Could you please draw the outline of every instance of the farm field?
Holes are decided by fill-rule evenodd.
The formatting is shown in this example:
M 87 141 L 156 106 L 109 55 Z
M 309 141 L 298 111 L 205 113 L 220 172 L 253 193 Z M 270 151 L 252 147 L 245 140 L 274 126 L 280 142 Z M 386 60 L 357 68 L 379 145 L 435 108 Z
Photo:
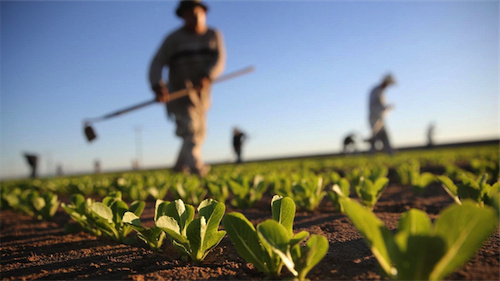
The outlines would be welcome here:
M 469 173 L 470 178 L 487 174 L 492 184 L 498 180 L 498 146 L 482 146 L 470 148 L 453 148 L 399 153 L 393 157 L 381 155 L 373 156 L 351 156 L 328 158 L 320 158 L 245 164 L 239 166 L 227 165 L 215 166 L 206 182 L 195 184 L 195 191 L 172 186 L 167 188 L 170 177 L 177 177 L 166 171 L 145 171 L 122 174 L 110 174 L 30 181 L 2 182 L 2 196 L 17 185 L 26 188 L 32 187 L 38 191 L 49 190 L 58 194 L 58 200 L 67 205 L 71 203 L 71 195 L 78 192 L 99 202 L 110 190 L 120 190 L 123 194 L 124 201 L 143 200 L 146 206 L 140 217 L 144 226 L 155 226 L 155 196 L 170 201 L 181 198 L 186 202 L 195 206 L 204 198 L 219 197 L 224 201 L 226 206 L 225 213 L 241 212 L 254 226 L 272 217 L 271 204 L 274 194 L 293 197 L 297 207 L 293 228 L 294 233 L 304 231 L 326 237 L 329 246 L 325 256 L 306 276 L 312 280 L 381 280 L 390 279 L 382 271 L 376 258 L 358 230 L 347 215 L 340 212 L 328 195 L 336 178 L 334 174 L 351 182 L 351 191 L 348 197 L 357 202 L 361 200 L 354 190 L 356 180 L 366 175 L 363 171 L 386 166 L 388 183 L 373 207 L 373 213 L 394 233 L 403 214 L 413 208 L 425 211 L 431 220 L 437 219 L 442 211 L 457 202 L 443 188 L 441 182 L 434 180 L 420 188 L 404 179 L 401 167 L 405 164 L 418 162 L 421 173 L 427 172 L 435 176 L 446 175 L 455 182 L 460 182 L 461 173 Z M 2 202 L 0 220 L 1 280 L 21 280 L 47 279 L 66 280 L 74 279 L 109 280 L 197 280 L 216 279 L 261 280 L 269 278 L 240 256 L 227 234 L 199 265 L 182 256 L 171 243 L 165 242 L 160 253 L 153 251 L 141 239 L 134 239 L 125 244 L 103 236 L 97 236 L 84 232 L 67 232 L 66 224 L 72 221 L 66 211 L 60 205 L 50 220 L 41 220 L 5 205 L 12 201 Z M 497 226 L 470 260 L 445 278 L 447 280 L 498 280 L 500 273 L 500 234 Z M 244 201 L 231 201 L 239 196 L 230 184 L 226 196 L 208 188 L 208 183 L 217 184 L 242 175 L 255 179 L 256 174 L 263 177 L 262 195 L 252 202 Z M 296 178 L 292 182 L 312 175 L 322 177 L 321 191 L 325 191 L 317 206 L 304 205 L 301 195 L 286 188 L 286 178 Z M 119 179 L 132 181 L 139 174 L 141 178 L 158 177 L 164 180 L 164 189 L 147 189 L 148 185 L 158 184 L 160 180 L 146 184 L 138 181 L 134 184 L 118 184 Z M 290 279 L 294 276 L 284 267 L 277 279 Z M 186 186 L 198 181 L 182 175 L 178 180 Z M 199 194 L 200 187 L 207 187 L 207 191 Z M 132 231 L 128 237 L 136 238 L 136 233 Z M 73 182 L 87 182 L 84 187 Z M 250 198 L 253 194 L 246 194 L 244 198 Z M 135 191 L 135 186 L 145 186 Z M 253 189 L 259 188 L 254 181 Z M 89 183 L 96 183 L 90 189 Z M 157 174 L 167 175 L 166 179 Z M 105 184 L 104 178 L 111 179 Z

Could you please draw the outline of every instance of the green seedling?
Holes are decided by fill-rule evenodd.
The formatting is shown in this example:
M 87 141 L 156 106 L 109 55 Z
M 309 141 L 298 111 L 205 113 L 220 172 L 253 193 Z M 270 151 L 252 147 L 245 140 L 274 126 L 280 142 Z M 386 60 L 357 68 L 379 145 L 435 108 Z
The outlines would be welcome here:
M 102 202 L 94 202 L 91 198 L 86 199 L 80 194 L 72 196 L 70 205 L 62 204 L 63 209 L 69 214 L 71 218 L 81 226 L 85 230 L 97 236 L 105 235 L 113 240 L 119 242 L 128 243 L 132 242 L 126 237 L 132 230 L 132 226 L 123 222 L 123 217 L 125 213 L 129 211 L 139 217 L 145 207 L 145 203 L 141 201 L 134 201 L 129 207 L 122 199 L 121 192 L 117 191 L 104 198 Z
M 355 188 L 357 194 L 360 199 L 360 202 L 365 206 L 371 209 L 373 209 L 378 200 L 387 186 L 389 181 L 388 178 L 384 177 L 378 178 L 374 183 L 372 180 L 362 177 L 361 176 L 359 184 Z
M 231 205 L 236 208 L 243 209 L 252 207 L 255 203 L 261 199 L 264 193 L 267 189 L 267 185 L 262 176 L 257 175 L 252 179 L 247 177 L 241 176 L 229 179 L 228 184 L 230 190 L 234 198 L 231 201 Z
M 227 182 L 223 180 L 219 180 L 219 181 L 215 180 L 211 180 L 206 182 L 206 186 L 212 198 L 213 198 L 219 202 L 221 202 L 225 203 L 227 199 L 229 196 L 229 190 Z
M 314 211 L 319 205 L 322 201 L 326 194 L 323 188 L 323 181 L 322 177 L 318 177 L 313 175 L 308 176 L 310 177 L 304 177 L 300 182 L 293 185 L 292 188 L 292 198 L 299 208 L 305 210 L 310 211 Z
M 256 269 L 271 277 L 275 277 L 280 275 L 283 265 L 299 280 L 304 280 L 308 272 L 325 256 L 328 249 L 328 242 L 325 237 L 318 235 L 311 235 L 308 240 L 309 233 L 305 231 L 293 235 L 293 224 L 296 206 L 291 198 L 275 195 L 271 203 L 273 220 L 267 220 L 254 227 L 242 213 L 234 212 L 226 215 L 223 220 L 223 224 L 226 229 L 231 240 L 235 246 L 239 255 L 244 258 L 247 262 L 252 263 Z M 307 240 L 306 244 L 303 248 L 300 244 Z
M 157 226 L 149 227 L 144 227 L 141 222 L 138 216 L 132 212 L 126 212 L 123 217 L 123 222 L 130 225 L 137 233 L 139 238 L 147 244 L 153 251 L 158 252 L 162 252 L 161 248 L 166 237 L 165 233 L 162 229 Z M 166 205 L 170 202 L 166 202 L 162 200 L 157 200 L 155 208 L 155 215 L 154 220 L 157 221 L 157 219 L 165 213 Z
M 428 185 L 435 181 L 435 176 L 428 172 L 420 173 L 420 164 L 416 161 L 409 163 L 404 163 L 397 168 L 397 173 L 399 177 L 401 184 L 411 186 L 415 191 L 415 192 L 419 193 L 423 192 Z
M 372 211 L 354 201 L 343 197 L 341 201 L 346 214 L 354 225 L 363 236 L 365 241 L 385 273 L 391 278 L 397 280 L 441 280 L 459 268 L 469 260 L 482 245 L 482 242 L 490 236 L 496 228 L 498 218 L 494 210 L 488 207 L 480 208 L 474 202 L 466 201 L 461 205 L 456 204 L 444 210 L 439 214 L 439 218 L 432 224 L 426 213 L 417 209 L 413 209 L 403 214 L 399 222 L 397 232 L 393 235 L 375 215 Z
M 176 189 L 175 189 L 177 197 L 189 204 L 195 205 L 199 205 L 202 200 L 204 200 L 208 193 L 207 189 L 203 187 L 201 180 L 196 176 L 189 176 L 179 180 L 176 184 Z
M 461 204 L 463 199 L 469 199 L 474 201 L 479 206 L 489 205 L 495 207 L 498 211 L 498 206 L 500 195 L 500 181 L 498 181 L 492 185 L 488 184 L 487 179 L 488 178 L 487 174 L 484 174 L 476 180 L 472 177 L 466 176 L 467 175 L 462 176 L 462 183 L 455 184 L 448 176 L 438 176 L 437 179 L 442 185 L 445 191 L 453 198 L 456 203 Z
M 9 191 L 3 190 L 2 199 L 8 206 L 14 210 L 36 218 L 40 220 L 51 220 L 55 214 L 59 206 L 60 202 L 57 195 L 49 191 L 40 193 L 36 190 L 28 189 L 23 191 L 19 188 L 14 188 Z
M 349 197 L 350 193 L 350 184 L 348 180 L 339 176 L 338 173 L 334 173 L 331 177 L 331 183 L 333 184 L 330 189 L 327 193 L 328 198 L 332 201 L 335 210 L 340 211 L 338 212 L 343 212 L 343 210 L 342 206 L 338 200 L 342 197 Z
M 159 207 L 157 213 L 156 226 L 166 232 L 167 236 L 172 240 L 173 244 L 181 253 L 186 255 L 192 259 L 195 263 L 201 263 L 211 250 L 220 243 L 226 232 L 218 230 L 220 223 L 225 211 L 225 207 L 224 203 L 209 199 L 202 201 L 198 207 L 198 218 L 194 219 L 195 212 L 193 206 L 184 203 L 179 199 Z

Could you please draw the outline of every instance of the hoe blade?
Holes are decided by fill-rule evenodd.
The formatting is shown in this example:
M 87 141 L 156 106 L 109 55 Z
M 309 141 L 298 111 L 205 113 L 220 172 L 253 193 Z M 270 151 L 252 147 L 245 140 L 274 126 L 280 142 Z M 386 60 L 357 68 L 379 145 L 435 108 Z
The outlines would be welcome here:
M 93 129 L 90 125 L 86 124 L 84 129 L 84 133 L 86 137 L 88 142 L 90 142 L 96 138 L 96 135 Z

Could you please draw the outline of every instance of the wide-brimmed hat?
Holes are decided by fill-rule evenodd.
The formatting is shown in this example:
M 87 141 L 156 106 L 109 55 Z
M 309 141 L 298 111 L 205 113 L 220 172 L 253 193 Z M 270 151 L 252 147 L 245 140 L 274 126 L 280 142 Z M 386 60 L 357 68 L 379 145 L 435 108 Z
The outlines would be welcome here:
M 179 5 L 176 10 L 176 14 L 178 17 L 182 17 L 182 13 L 186 10 L 191 9 L 197 6 L 198 6 L 202 7 L 205 11 L 206 12 L 208 11 L 208 7 L 205 4 L 201 3 L 201 0 L 181 0 L 179 3 Z

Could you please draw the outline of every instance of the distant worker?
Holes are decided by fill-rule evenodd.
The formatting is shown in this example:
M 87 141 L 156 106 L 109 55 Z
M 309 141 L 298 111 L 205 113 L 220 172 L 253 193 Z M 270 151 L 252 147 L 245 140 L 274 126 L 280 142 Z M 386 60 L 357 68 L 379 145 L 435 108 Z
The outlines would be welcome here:
M 351 133 L 344 138 L 343 145 L 343 152 L 344 154 L 351 153 L 356 153 L 357 151 L 355 138 L 355 134 Z
M 235 127 L 233 130 L 233 147 L 237 157 L 237 159 L 236 163 L 242 163 L 241 156 L 241 150 L 243 142 L 246 140 L 246 135 L 241 131 L 237 128 Z
M 63 176 L 64 172 L 63 174 L 63 168 L 62 164 L 58 164 L 60 165 L 57 165 L 56 170 L 56 175 L 59 176 Z
M 384 120 L 384 115 L 395 106 L 391 105 L 386 105 L 385 100 L 385 90 L 390 86 L 396 83 L 395 79 L 392 75 L 388 74 L 383 79 L 380 85 L 376 86 L 371 92 L 369 98 L 369 121 L 371 128 L 371 137 L 368 141 L 370 142 L 371 146 L 370 150 L 372 153 L 376 151 L 376 144 L 382 143 L 384 151 L 389 154 L 393 154 L 393 150 L 391 146 L 389 138 L 385 127 Z
M 427 138 L 428 142 L 427 145 L 429 148 L 434 146 L 434 141 L 433 141 L 435 129 L 435 124 L 433 123 L 431 123 L 428 128 L 427 133 Z
M 25 153 L 24 156 L 31 170 L 30 177 L 34 179 L 35 178 L 37 177 L 37 169 L 38 157 L 37 155 Z
M 102 172 L 101 167 L 101 165 L 100 160 L 96 159 L 94 162 L 94 171 L 96 174 L 100 174 Z
M 207 27 L 206 22 L 206 14 L 208 7 L 200 1 L 190 0 L 179 1 L 175 14 L 183 20 L 183 26 L 170 33 L 164 40 L 151 62 L 149 73 L 149 79 L 158 102 L 167 103 L 166 107 L 168 118 L 176 121 L 176 133 L 183 141 L 174 170 L 178 172 L 185 172 L 203 176 L 209 171 L 210 167 L 202 162 L 201 151 L 206 133 L 206 113 L 210 106 L 210 93 L 211 82 L 219 76 L 224 70 L 226 56 L 223 38 L 220 31 Z M 188 96 L 170 101 L 169 93 L 180 90 L 188 88 L 190 92 Z M 162 78 L 163 67 L 168 67 L 168 83 L 164 82 Z

